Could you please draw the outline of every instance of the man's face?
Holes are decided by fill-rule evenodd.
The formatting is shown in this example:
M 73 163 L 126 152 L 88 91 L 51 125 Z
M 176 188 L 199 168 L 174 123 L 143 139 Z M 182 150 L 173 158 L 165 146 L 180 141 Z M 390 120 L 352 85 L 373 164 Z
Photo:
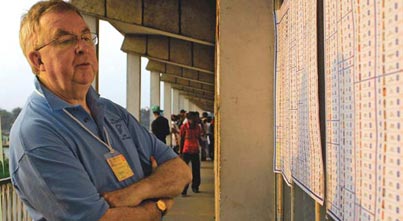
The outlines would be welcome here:
M 75 35 L 80 40 L 75 44 L 60 44 L 57 42 L 50 44 L 38 50 L 41 61 L 39 78 L 44 85 L 53 92 L 60 96 L 68 98 L 72 98 L 77 91 L 84 91 L 88 90 L 98 71 L 98 64 L 96 56 L 95 46 L 81 39 L 81 36 L 90 34 L 90 30 L 83 19 L 77 13 L 73 12 L 53 13 L 53 12 L 44 15 L 40 20 L 40 36 L 43 43 L 47 43 L 64 36 Z

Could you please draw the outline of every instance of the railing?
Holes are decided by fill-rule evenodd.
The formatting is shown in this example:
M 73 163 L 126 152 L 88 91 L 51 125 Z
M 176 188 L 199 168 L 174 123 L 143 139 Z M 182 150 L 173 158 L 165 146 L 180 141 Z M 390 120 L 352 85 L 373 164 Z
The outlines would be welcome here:
M 10 178 L 6 178 L 4 179 L 0 179 L 0 215 L 1 221 L 31 221 L 32 219 L 30 218 L 26 209 L 22 202 L 19 198 L 11 183 L 11 179 Z

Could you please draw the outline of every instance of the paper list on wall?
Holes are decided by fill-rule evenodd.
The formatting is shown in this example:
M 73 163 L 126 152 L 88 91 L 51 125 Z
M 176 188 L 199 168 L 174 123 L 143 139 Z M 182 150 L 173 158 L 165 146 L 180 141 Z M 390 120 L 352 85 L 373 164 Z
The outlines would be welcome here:
M 291 185 L 292 180 L 291 175 L 291 160 L 292 158 L 290 130 L 290 121 L 291 117 L 289 92 L 290 88 L 290 75 L 286 74 L 290 72 L 289 57 L 289 27 L 289 17 L 288 2 L 287 0 L 276 14 L 276 30 L 277 28 L 276 37 L 276 60 L 277 58 L 276 67 L 276 145 L 274 157 L 275 157 L 275 163 L 274 167 L 276 172 L 282 173 L 283 176 L 288 185 Z
M 282 173 L 285 180 L 289 183 L 294 182 L 318 202 L 322 204 L 324 199 L 324 173 L 320 139 L 318 93 L 317 47 L 316 10 L 317 0 L 297 0 L 293 1 L 285 1 L 276 15 L 276 37 L 277 41 L 276 80 L 276 139 L 275 162 L 275 171 Z
M 325 0 L 324 4 L 326 104 L 326 152 L 327 204 L 328 214 L 337 220 L 403 220 L 403 202 L 401 198 L 403 194 L 402 186 L 403 154 L 401 150 L 403 142 L 403 116 L 402 93 L 403 61 L 403 4 L 402 0 L 376 1 L 361 1 L 345 0 L 339 1 Z

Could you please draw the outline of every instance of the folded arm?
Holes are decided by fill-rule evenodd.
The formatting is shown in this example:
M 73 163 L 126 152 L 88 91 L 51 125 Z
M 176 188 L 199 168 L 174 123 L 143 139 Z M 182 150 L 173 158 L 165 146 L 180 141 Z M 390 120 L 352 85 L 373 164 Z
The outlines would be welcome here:
M 167 161 L 156 168 L 154 172 L 149 176 L 125 188 L 103 194 L 104 199 L 109 203 L 110 207 L 131 207 L 140 205 L 144 200 L 156 198 L 173 198 L 181 193 L 185 185 L 191 181 L 192 177 L 189 167 L 178 157 L 177 157 Z
M 157 208 L 154 201 L 143 201 L 140 205 L 133 207 L 122 207 L 112 208 L 108 209 L 104 215 L 103 215 L 99 221 L 132 221 L 136 220 L 149 221 L 161 221 L 161 212 Z M 164 199 L 165 202 L 168 208 L 168 209 L 172 207 L 173 201 L 172 199 Z

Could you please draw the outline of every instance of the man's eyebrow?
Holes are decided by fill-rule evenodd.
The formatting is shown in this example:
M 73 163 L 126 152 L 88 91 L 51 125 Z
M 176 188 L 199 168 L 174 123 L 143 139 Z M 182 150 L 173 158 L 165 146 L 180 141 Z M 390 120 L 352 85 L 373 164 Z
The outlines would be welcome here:
M 55 31 L 54 38 L 57 38 L 61 36 L 68 35 L 73 35 L 73 34 L 67 31 L 60 29 L 58 29 Z
M 62 29 L 58 29 L 55 31 L 54 38 L 57 38 L 61 36 L 68 35 L 76 35 L 72 33 L 64 30 Z M 83 33 L 90 33 L 90 29 L 87 27 L 85 28 L 80 32 Z
M 89 28 L 88 27 L 84 28 L 81 32 L 82 33 L 90 33 L 91 32 Z

